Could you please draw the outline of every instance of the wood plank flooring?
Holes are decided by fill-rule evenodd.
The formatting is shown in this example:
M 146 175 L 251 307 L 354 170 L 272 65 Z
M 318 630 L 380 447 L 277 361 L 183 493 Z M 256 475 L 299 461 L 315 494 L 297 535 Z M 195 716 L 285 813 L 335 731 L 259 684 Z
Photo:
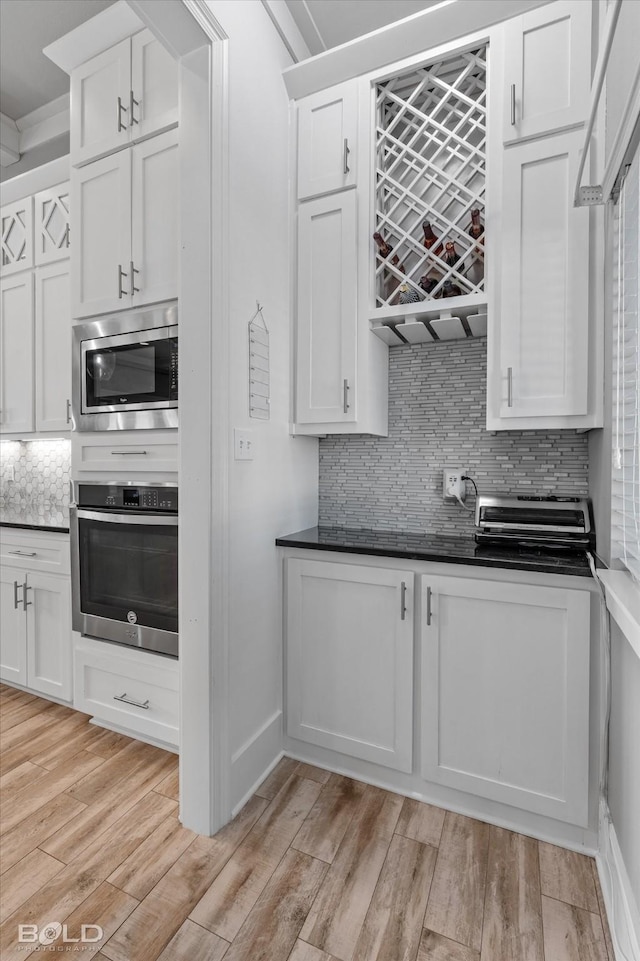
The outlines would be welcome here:
M 179 825 L 177 757 L 164 751 L 90 725 L 83 715 L 0 684 L 0 959 L 7 961 L 39 953 L 37 943 L 18 943 L 18 925 L 48 926 L 55 939 L 47 949 L 109 961 L 614 961 L 595 865 L 591 858 L 284 758 L 232 823 L 213 838 L 200 837 Z M 90 944 L 63 940 L 81 937 L 82 925 L 98 925 L 103 935 Z

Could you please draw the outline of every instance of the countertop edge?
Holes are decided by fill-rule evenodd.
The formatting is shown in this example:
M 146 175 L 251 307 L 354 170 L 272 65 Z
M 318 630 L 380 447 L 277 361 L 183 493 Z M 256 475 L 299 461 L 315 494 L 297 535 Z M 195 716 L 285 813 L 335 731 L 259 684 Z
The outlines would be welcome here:
M 24 522 L 19 522 L 0 520 L 0 527 L 4 528 L 28 530 L 32 530 L 45 533 L 57 533 L 70 534 L 70 527 L 55 526 L 43 524 L 32 524 Z

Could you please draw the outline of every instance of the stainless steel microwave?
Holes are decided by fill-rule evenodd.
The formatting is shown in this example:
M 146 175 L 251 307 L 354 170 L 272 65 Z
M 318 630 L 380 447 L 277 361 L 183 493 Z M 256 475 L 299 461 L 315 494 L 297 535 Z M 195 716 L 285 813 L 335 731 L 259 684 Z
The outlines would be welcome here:
M 73 429 L 80 431 L 92 431 L 173 428 L 178 427 L 178 317 L 176 302 L 99 318 L 73 327 L 72 397 Z

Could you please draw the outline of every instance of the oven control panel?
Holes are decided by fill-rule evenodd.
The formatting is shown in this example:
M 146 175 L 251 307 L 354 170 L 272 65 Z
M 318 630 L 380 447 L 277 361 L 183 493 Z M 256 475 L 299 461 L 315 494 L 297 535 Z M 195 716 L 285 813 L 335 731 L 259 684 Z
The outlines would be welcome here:
M 108 509 L 122 511 L 178 513 L 178 487 L 174 485 L 162 485 L 154 486 L 143 484 L 110 485 L 94 484 L 77 484 L 75 491 L 77 507 Z

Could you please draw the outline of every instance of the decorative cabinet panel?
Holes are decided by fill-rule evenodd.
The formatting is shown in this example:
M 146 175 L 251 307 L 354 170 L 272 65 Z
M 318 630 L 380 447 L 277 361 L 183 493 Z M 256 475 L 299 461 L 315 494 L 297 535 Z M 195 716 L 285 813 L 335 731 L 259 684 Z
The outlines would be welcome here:
M 295 559 L 287 560 L 286 662 L 287 666 L 287 733 L 292 737 L 404 772 L 412 771 L 413 689 L 413 575 L 405 571 Z
M 177 63 L 147 29 L 132 37 L 124 40 L 74 70 L 71 77 L 71 95 L 73 106 L 71 128 L 71 150 L 74 166 L 82 165 L 177 124 L 178 118 L 178 90 Z
M 43 265 L 69 257 L 70 235 L 70 184 L 67 182 L 39 192 L 34 197 L 34 261 L 36 266 Z
M 33 267 L 33 197 L 28 197 L 3 207 L 0 214 L 1 224 L 1 264 L 3 277 Z
M 33 271 L 26 271 L 1 281 L 0 289 L 0 433 L 13 433 L 32 432 L 34 428 L 34 285 Z
M 131 649 L 107 644 L 83 637 L 76 642 L 74 653 L 74 707 L 97 718 L 102 724 L 142 738 L 161 742 L 172 747 L 179 745 L 179 677 L 177 660 Z
M 298 199 L 302 200 L 354 186 L 357 178 L 358 85 L 357 81 L 351 81 L 305 98 L 298 103 Z
M 1 591 L 0 678 L 62 700 L 70 701 L 72 696 L 71 603 L 70 577 L 63 572 L 69 567 L 69 537 L 63 534 L 2 530 L 2 565 L 0 569 Z M 63 554 L 65 563 L 59 565 L 61 574 L 44 573 L 42 568 L 49 563 L 47 555 Z
M 451 577 L 422 575 L 422 775 L 424 779 L 584 827 L 588 824 L 589 723 L 589 592 Z
M 296 422 L 303 425 L 355 421 L 357 417 L 356 380 L 357 327 L 356 268 L 356 195 L 354 191 L 347 191 L 336 195 L 312 201 L 300 206 L 298 216 L 298 277 Z
M 588 415 L 589 327 L 589 209 L 573 207 L 572 197 L 583 134 L 578 131 L 528 143 L 505 151 L 501 203 L 503 250 L 500 266 L 500 310 L 494 320 L 494 336 L 488 347 L 493 356 L 495 382 L 489 392 L 488 429 L 508 429 L 513 419 L 529 419 L 528 427 L 551 427 L 555 417 Z
M 69 261 L 62 261 L 35 269 L 35 344 L 36 430 L 41 431 L 70 431 L 71 367 L 71 318 Z
M 75 253 L 72 264 L 72 315 L 78 318 L 177 297 L 178 229 L 177 167 L 178 157 L 178 131 L 170 131 L 72 172 L 72 225 Z
M 591 30 L 592 5 L 581 0 L 560 0 L 511 19 L 505 24 L 505 79 L 506 89 L 503 137 L 505 143 L 540 136 L 585 122 L 589 110 Z
M 127 478 L 141 473 L 146 476 L 149 472 L 163 474 L 172 474 L 178 472 L 178 445 L 175 431 L 115 431 L 100 433 L 72 432 L 72 460 L 75 472 L 88 478 L 94 473 L 99 480 L 105 471 L 112 476 L 123 473 Z

